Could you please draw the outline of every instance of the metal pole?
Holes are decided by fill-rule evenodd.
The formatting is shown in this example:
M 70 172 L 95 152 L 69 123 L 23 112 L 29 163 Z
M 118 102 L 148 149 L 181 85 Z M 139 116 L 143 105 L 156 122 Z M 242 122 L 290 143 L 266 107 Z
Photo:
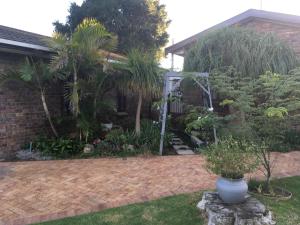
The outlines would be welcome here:
M 171 57 L 171 71 L 174 71 L 174 55 L 172 52 Z
M 171 71 L 174 71 L 174 53 L 171 53 Z M 172 45 L 174 45 L 174 39 L 172 39 Z
M 208 95 L 209 97 L 210 110 L 213 111 L 213 107 L 211 93 L 210 86 L 208 78 L 206 78 L 207 84 Z M 213 130 L 215 142 L 216 145 L 217 143 L 217 137 L 215 125 L 213 125 Z
M 164 140 L 165 130 L 167 115 L 167 111 L 168 89 L 169 84 L 168 79 L 168 77 L 166 73 L 165 75 L 164 87 L 163 98 L 163 102 L 162 113 L 163 111 L 162 120 L 161 134 L 160 141 L 160 145 L 159 154 L 161 155 L 163 154 Z

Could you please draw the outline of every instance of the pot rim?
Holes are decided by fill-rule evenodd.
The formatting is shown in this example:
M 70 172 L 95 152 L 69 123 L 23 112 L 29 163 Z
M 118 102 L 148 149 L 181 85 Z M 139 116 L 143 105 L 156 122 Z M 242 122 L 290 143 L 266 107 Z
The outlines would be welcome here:
M 234 181 L 238 181 L 245 180 L 244 177 L 244 176 L 241 178 L 236 179 L 232 178 L 228 178 L 221 176 L 218 177 L 221 178 L 225 180 Z

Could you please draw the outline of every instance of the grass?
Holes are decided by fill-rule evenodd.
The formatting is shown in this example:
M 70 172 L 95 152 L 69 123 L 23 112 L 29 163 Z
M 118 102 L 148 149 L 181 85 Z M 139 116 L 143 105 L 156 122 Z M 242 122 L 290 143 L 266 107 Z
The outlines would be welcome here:
M 197 202 L 201 199 L 201 193 L 194 193 L 192 194 L 186 194 L 168 197 L 153 201 L 144 203 L 130 205 L 117 208 L 109 209 L 97 213 L 93 213 L 70 218 L 42 223 L 39 225 L 142 225 L 205 225 L 204 221 L 196 207 Z M 276 184 L 287 189 L 293 193 L 292 199 L 285 201 L 279 201 L 263 197 L 259 197 L 274 214 L 278 225 L 300 225 L 300 177 L 293 177 L 275 181 Z
M 291 199 L 289 200 L 284 201 L 276 200 L 264 197 L 258 197 L 261 201 L 265 203 L 266 205 L 273 213 L 277 222 L 277 225 L 300 225 L 300 176 L 296 177 L 294 177 L 277 180 L 278 181 L 273 182 L 274 184 L 284 188 L 290 191 L 293 195 Z

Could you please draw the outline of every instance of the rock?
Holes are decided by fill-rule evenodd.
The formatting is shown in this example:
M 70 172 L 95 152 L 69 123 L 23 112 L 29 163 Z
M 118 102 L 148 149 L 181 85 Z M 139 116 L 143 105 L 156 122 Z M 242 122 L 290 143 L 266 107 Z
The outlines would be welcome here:
M 184 144 L 182 140 L 180 138 L 174 137 L 173 139 L 172 137 L 171 144 L 174 145 L 183 145 Z
M 90 144 L 86 144 L 84 147 L 83 152 L 87 154 L 90 153 L 94 151 L 94 146 Z
M 208 220 L 208 225 L 273 225 L 277 224 L 272 220 L 272 215 L 261 202 L 254 198 L 249 196 L 245 202 L 240 204 L 226 204 L 221 200 L 216 192 L 205 192 L 203 195 L 202 200 L 198 203 L 197 207 L 207 216 Z
M 189 146 L 185 145 L 173 145 L 173 149 L 174 147 L 175 151 L 180 150 L 191 150 Z
M 124 144 L 123 146 L 123 150 L 124 149 L 128 151 L 134 151 L 135 149 L 134 145 L 128 144 Z
M 192 149 L 189 148 L 191 147 L 184 145 L 173 145 L 174 150 L 175 150 L 178 155 L 193 155 L 194 153 Z
M 194 155 L 195 153 L 191 150 L 178 150 L 175 152 L 179 155 Z
M 49 156 L 45 156 L 40 153 L 41 152 L 35 151 L 25 150 L 21 150 L 16 153 L 16 157 L 21 160 L 50 160 L 53 158 Z
M 197 137 L 192 135 L 191 138 L 192 143 L 193 143 L 198 146 L 200 146 L 206 143 L 204 143 L 204 142 Z

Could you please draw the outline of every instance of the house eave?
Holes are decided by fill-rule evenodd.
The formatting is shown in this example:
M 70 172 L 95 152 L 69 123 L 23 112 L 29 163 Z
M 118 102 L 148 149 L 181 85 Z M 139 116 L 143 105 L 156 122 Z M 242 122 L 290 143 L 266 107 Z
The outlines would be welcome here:
M 266 20 L 273 21 L 280 23 L 287 24 L 293 26 L 300 26 L 300 16 L 285 14 L 281 13 L 271 12 L 260 10 L 259 10 L 250 9 L 240 14 L 222 22 L 207 29 L 190 37 L 179 42 L 166 48 L 165 49 L 165 53 L 166 55 L 170 53 L 182 56 L 186 55 L 185 54 L 185 49 L 189 46 L 196 42 L 201 36 L 210 31 L 234 25 L 235 24 L 242 24 L 254 19 Z
M 2 44 L 14 46 L 25 48 L 37 50 L 41 51 L 50 52 L 51 52 L 50 48 L 49 48 L 45 46 L 38 45 L 22 42 L 15 41 L 6 39 L 0 38 L 0 44 Z

